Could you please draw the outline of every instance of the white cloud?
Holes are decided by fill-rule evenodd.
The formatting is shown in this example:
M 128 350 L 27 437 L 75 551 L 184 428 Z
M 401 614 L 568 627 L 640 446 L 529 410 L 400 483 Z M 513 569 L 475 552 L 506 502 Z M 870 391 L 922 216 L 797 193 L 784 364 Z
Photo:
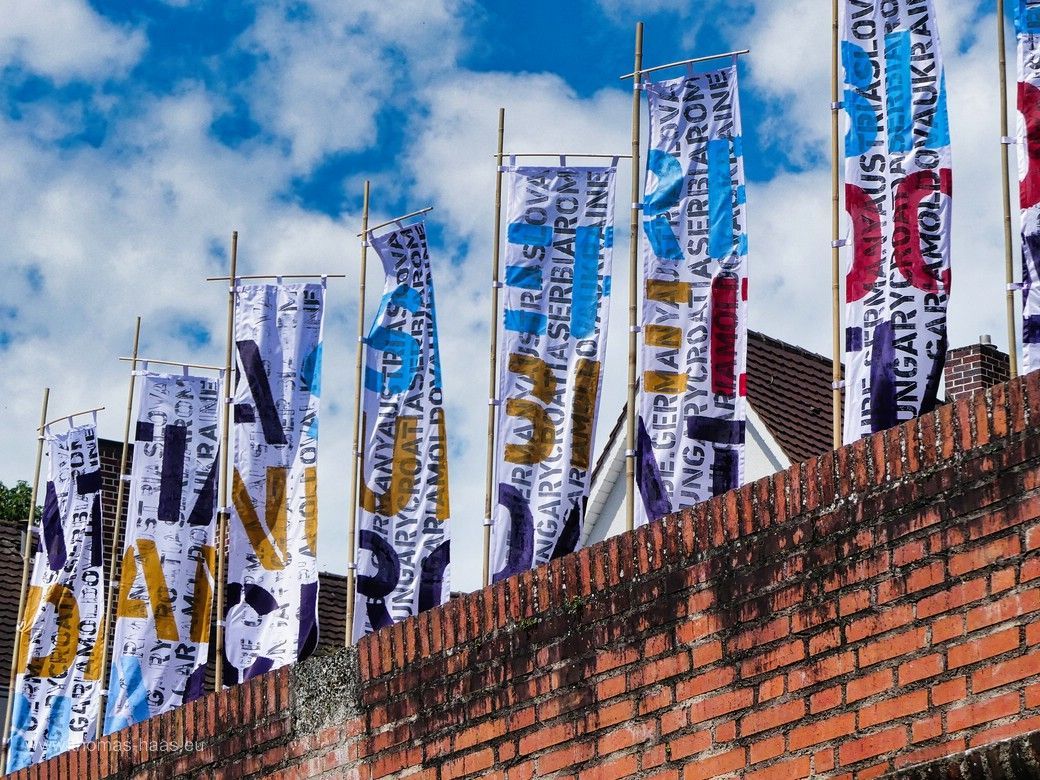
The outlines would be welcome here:
M 50 0 L 44 5 L 32 0 L 6 0 L 3 4 L 3 18 L 0 22 L 0 63 L 20 64 L 37 74 L 50 77 L 60 83 L 75 79 L 102 78 L 121 75 L 136 63 L 146 45 L 145 37 L 139 31 L 125 30 L 108 22 L 91 9 L 84 0 Z

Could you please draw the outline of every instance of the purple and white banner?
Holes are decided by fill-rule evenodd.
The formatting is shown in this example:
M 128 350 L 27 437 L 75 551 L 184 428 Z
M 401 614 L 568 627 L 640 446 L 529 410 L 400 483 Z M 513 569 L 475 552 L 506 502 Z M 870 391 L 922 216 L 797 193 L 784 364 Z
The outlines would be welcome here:
M 490 571 L 495 582 L 576 550 L 586 509 L 593 460 L 596 420 L 601 391 L 610 299 L 616 167 L 605 167 L 510 167 L 507 180 L 507 239 L 505 252 L 504 327 L 500 353 L 498 429 L 494 459 L 497 491 L 492 520 Z
M 643 206 L 644 275 L 642 373 L 637 422 L 636 478 L 641 500 L 636 502 L 636 523 L 641 525 L 741 486 L 744 472 L 748 272 L 746 195 L 737 67 L 733 66 L 646 85 L 650 115 L 648 169 Z
M 108 698 L 105 717 L 106 735 L 194 700 L 203 694 L 215 580 L 215 529 L 221 383 L 212 378 L 148 373 L 143 377 L 139 396 L 124 549 L 120 570 Z
M 17 657 L 11 735 L 7 766 L 9 773 L 95 740 L 100 703 L 105 604 L 101 498 L 102 481 L 95 426 L 83 424 L 61 434 L 45 433 L 49 465 L 43 513 L 22 624 L 18 627 L 16 647 Z
M 238 376 L 233 408 L 234 452 L 225 618 L 224 683 L 228 686 L 308 657 L 318 642 L 317 497 L 318 418 L 321 377 L 323 316 L 325 288 L 322 284 L 244 285 L 236 289 L 235 324 Z
M 947 348 L 947 305 L 950 292 L 950 239 L 952 215 L 952 175 L 946 85 L 938 28 L 932 0 L 846 0 L 843 26 L 844 106 L 849 121 L 845 142 L 846 172 L 845 200 L 853 236 L 846 280 L 846 377 L 844 440 L 849 443 L 930 411 L 936 404 Z
M 1018 34 L 1018 152 L 1022 233 L 1023 330 L 1023 374 L 1040 368 L 1040 0 L 1018 0 L 1016 27 Z
M 360 480 L 356 594 L 353 631 L 353 640 L 448 601 L 450 588 L 448 450 L 439 357 L 434 289 L 424 223 L 420 222 L 370 239 L 384 267 L 385 283 L 382 299 L 365 343 L 365 365 Z

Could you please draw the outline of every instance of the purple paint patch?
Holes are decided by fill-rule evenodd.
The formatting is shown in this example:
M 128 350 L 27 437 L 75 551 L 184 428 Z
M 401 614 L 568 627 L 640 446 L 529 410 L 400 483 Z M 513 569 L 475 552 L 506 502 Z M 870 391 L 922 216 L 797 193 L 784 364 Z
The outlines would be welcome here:
M 250 423 L 255 422 L 255 414 L 253 404 L 245 403 L 234 404 L 234 419 L 235 423 Z
M 499 483 L 498 502 L 508 510 L 510 517 L 510 528 L 506 546 L 506 560 L 502 569 L 493 575 L 493 582 L 498 582 L 511 576 L 531 568 L 534 550 L 534 523 L 530 507 L 518 490 L 511 485 Z
M 895 354 L 894 331 L 891 322 L 879 323 L 874 329 L 872 351 L 870 404 L 871 408 L 871 429 L 873 433 L 896 426 L 898 419 L 894 370 Z
M 735 450 L 716 447 L 714 451 L 714 464 L 712 468 L 712 492 L 713 496 L 721 495 L 739 487 L 739 453 Z
M 1036 344 L 1040 343 L 1040 316 L 1035 315 L 1024 318 L 1023 323 L 1023 341 L 1027 344 Z
M 389 625 L 393 622 L 385 603 L 385 599 L 396 587 L 400 578 L 400 564 L 399 557 L 391 545 L 378 534 L 370 530 L 360 530 L 358 548 L 368 550 L 372 555 L 376 570 L 375 575 L 357 575 L 357 591 L 367 599 L 366 611 L 374 631 Z
M 183 488 L 187 427 L 180 425 L 167 425 L 163 432 L 163 449 L 157 515 L 159 522 L 176 523 L 180 520 L 180 510 Z
M 644 422 L 640 416 L 638 423 L 636 470 L 635 477 L 646 515 L 650 521 L 657 520 L 671 512 L 670 500 L 665 489 L 653 448 L 653 443 L 646 429 Z
M 691 416 L 686 419 L 689 438 L 716 444 L 738 445 L 745 443 L 746 425 L 744 421 L 728 420 L 702 416 Z
M 203 486 L 197 496 L 196 501 L 187 519 L 188 524 L 192 526 L 209 526 L 215 517 L 217 495 L 216 488 L 216 481 L 220 456 L 218 449 Z
M 422 612 L 437 606 L 441 603 L 441 598 L 443 589 L 444 575 L 450 559 L 450 542 L 445 540 L 432 551 L 422 562 L 418 596 L 418 611 Z
M 258 656 L 250 667 L 242 672 L 242 682 L 259 676 L 268 672 L 273 668 L 274 662 L 272 659 L 262 656 Z
M 141 442 L 152 442 L 154 439 L 154 424 L 150 422 L 138 421 L 136 425 L 135 440 Z
M 206 664 L 203 663 L 196 667 L 187 679 L 182 699 L 183 704 L 201 698 L 205 692 L 206 668 Z
M 574 552 L 579 542 L 582 521 L 585 515 L 588 500 L 586 496 L 580 502 L 575 502 L 568 514 L 565 524 L 552 553 L 551 561 Z
M 47 555 L 49 568 L 53 571 L 58 571 L 63 568 L 67 560 L 67 554 L 56 492 L 53 482 L 47 481 L 45 502 L 41 521 L 44 545 Z
M 91 511 L 90 542 L 91 567 L 99 567 L 103 565 L 103 550 L 104 546 L 100 492 L 94 494 Z
M 297 650 L 297 660 L 301 661 L 309 657 L 317 646 L 319 637 L 319 631 L 317 617 L 318 582 L 301 584 L 300 615 Z
M 943 377 L 948 349 L 948 341 L 944 331 L 943 336 L 936 342 L 935 351 L 937 356 L 932 362 L 929 373 L 921 404 L 920 414 L 926 414 L 934 410 L 938 405 L 939 386 Z
M 846 352 L 860 352 L 863 348 L 863 329 L 860 327 L 848 327 L 846 330 Z
M 102 479 L 100 470 L 96 470 L 79 474 L 76 479 L 77 495 L 84 496 L 100 492 L 102 488 Z
M 243 371 L 249 386 L 266 442 L 270 445 L 286 445 L 287 441 L 274 402 L 269 380 L 266 373 L 258 345 L 251 339 L 236 342 Z

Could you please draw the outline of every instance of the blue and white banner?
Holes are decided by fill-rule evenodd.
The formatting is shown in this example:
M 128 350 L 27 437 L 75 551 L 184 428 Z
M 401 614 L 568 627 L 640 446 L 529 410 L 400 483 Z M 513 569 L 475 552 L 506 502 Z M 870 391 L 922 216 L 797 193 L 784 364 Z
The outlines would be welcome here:
M 643 206 L 644 281 L 641 390 L 638 402 L 636 478 L 641 500 L 636 502 L 636 523 L 643 524 L 741 486 L 744 472 L 748 270 L 747 209 L 737 67 L 733 66 L 646 85 L 650 115 L 648 170 Z
M 106 735 L 200 697 L 204 687 L 215 579 L 215 525 L 217 494 L 220 381 L 211 378 L 147 373 L 140 387 L 123 557 L 121 561 L 109 687 L 105 719 Z
M 935 407 L 947 351 L 947 307 L 950 291 L 950 241 L 952 214 L 952 173 L 946 84 L 938 28 L 932 0 L 846 0 L 843 25 L 844 107 L 847 115 L 845 200 L 853 236 L 846 280 L 846 380 L 844 440 L 849 443 L 930 411 Z
M 308 657 L 318 642 L 317 495 L 318 423 L 321 381 L 323 317 L 325 289 L 323 284 L 244 285 L 236 288 L 235 323 L 238 375 L 233 408 L 234 453 L 225 617 L 224 684 L 229 686 Z
M 94 740 L 99 713 L 105 604 L 101 499 L 102 482 L 95 426 L 83 424 L 61 434 L 45 433 L 48 468 L 45 502 L 39 529 L 39 538 L 22 623 L 18 627 L 15 650 L 17 654 L 12 723 L 7 769 L 9 773 Z
M 1018 151 L 1022 237 L 1023 326 L 1023 372 L 1027 373 L 1040 368 L 1040 0 L 1018 0 L 1016 27 L 1018 35 Z
M 586 509 L 594 451 L 595 426 L 601 391 L 610 300 L 616 168 L 612 167 L 511 167 L 508 174 L 507 237 L 505 250 L 504 325 L 500 355 L 498 431 L 494 461 L 497 489 L 493 508 L 490 571 L 494 582 L 576 550 Z
M 353 631 L 353 640 L 446 602 L 450 592 L 449 535 L 448 450 L 439 357 L 434 289 L 424 223 L 420 222 L 370 239 L 383 264 L 385 282 L 382 300 L 365 343 L 365 365 L 360 480 L 356 594 Z

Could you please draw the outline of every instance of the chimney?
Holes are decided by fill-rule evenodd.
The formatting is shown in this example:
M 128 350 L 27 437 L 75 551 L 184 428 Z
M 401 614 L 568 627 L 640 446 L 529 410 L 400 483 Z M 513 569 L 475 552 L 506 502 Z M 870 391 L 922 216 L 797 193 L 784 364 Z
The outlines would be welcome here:
M 948 352 L 945 370 L 946 401 L 950 402 L 992 386 L 1008 381 L 1010 377 L 1010 357 L 993 346 L 990 335 L 982 335 L 978 343 L 952 350 Z

